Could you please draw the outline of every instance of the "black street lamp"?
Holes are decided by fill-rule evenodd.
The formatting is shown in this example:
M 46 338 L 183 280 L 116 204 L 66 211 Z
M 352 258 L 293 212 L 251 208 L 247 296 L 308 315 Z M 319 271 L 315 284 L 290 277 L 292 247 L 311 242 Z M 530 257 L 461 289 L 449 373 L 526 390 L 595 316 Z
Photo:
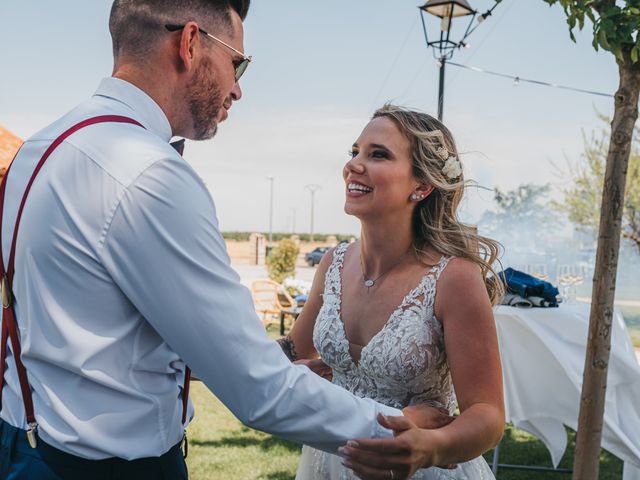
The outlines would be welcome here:
M 451 59 L 456 49 L 469 46 L 465 41 L 478 25 L 472 28 L 473 22 L 478 14 L 469 4 L 467 0 L 429 0 L 423 6 L 419 7 L 426 42 L 428 47 L 432 47 L 440 68 L 439 77 L 438 110 L 438 119 L 442 121 L 443 115 L 444 86 L 445 70 L 446 61 Z M 464 34 L 460 40 L 454 41 L 451 37 L 451 29 L 453 17 L 471 16 Z M 428 35 L 424 16 L 425 12 L 441 19 L 439 37 L 437 34 L 434 40 L 430 40 Z M 490 16 L 500 0 L 497 0 L 493 7 L 485 13 L 478 16 L 478 24 Z

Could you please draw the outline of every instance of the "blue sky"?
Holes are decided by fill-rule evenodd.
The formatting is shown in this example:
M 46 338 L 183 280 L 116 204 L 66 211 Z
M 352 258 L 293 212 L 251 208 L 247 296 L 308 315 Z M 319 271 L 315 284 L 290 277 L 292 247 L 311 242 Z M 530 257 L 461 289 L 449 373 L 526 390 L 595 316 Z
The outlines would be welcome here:
M 303 186 L 315 182 L 323 187 L 316 195 L 316 232 L 358 233 L 358 222 L 341 212 L 344 199 L 341 171 L 348 150 L 375 108 L 388 100 L 436 114 L 438 69 L 425 45 L 416 0 L 326 0 L 319 2 L 284 0 L 254 0 L 245 25 L 245 49 L 255 58 L 241 82 L 244 94 L 213 141 L 188 143 L 186 157 L 207 183 L 217 203 L 222 230 L 267 230 L 268 222 L 269 175 L 275 176 L 274 230 L 291 231 L 306 232 L 309 228 L 310 196 Z M 613 99 L 520 83 L 516 88 L 511 81 L 449 66 L 446 79 L 444 120 L 457 138 L 467 176 L 487 187 L 513 188 L 525 182 L 552 183 L 556 191 L 567 183 L 566 161 L 577 161 L 582 150 L 582 133 L 601 127 L 595 113 L 613 114 Z M 112 63 L 107 24 L 110 0 L 60 0 L 55 2 L 6 0 L 0 3 L 0 49 L 3 69 L 0 79 L 0 123 L 26 138 L 93 93 L 101 77 L 110 75 Z M 617 88 L 617 67 L 609 52 L 596 53 L 591 46 L 591 24 L 571 42 L 562 9 L 548 6 L 543 0 L 504 0 L 470 38 L 471 49 L 457 51 L 453 61 L 508 74 L 609 93 Z M 491 193 L 469 189 L 462 217 L 472 222 L 491 206 Z M 469 0 L 473 7 L 483 12 L 494 3 L 488 0 Z

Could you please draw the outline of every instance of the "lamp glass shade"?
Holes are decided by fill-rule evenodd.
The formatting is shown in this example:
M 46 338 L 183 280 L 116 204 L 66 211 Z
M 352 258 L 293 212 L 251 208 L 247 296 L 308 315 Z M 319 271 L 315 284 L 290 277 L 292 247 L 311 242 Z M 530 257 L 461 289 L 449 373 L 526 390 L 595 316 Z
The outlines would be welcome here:
M 420 9 L 437 17 L 442 18 L 454 17 L 470 15 L 474 13 L 474 11 L 466 0 L 428 0 Z

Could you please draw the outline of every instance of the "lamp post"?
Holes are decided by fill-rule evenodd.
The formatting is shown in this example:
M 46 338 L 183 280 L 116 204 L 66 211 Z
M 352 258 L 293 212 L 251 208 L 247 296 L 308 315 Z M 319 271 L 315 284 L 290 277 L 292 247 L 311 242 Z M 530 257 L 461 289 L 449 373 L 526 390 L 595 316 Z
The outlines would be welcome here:
M 305 186 L 306 189 L 310 191 L 311 197 L 311 204 L 310 227 L 310 241 L 313 242 L 314 240 L 314 208 L 315 192 L 321 188 L 321 186 L 316 184 L 310 184 Z
M 455 51 L 460 48 L 469 48 L 469 44 L 465 41 L 478 25 L 490 15 L 500 0 L 496 1 L 493 7 L 485 13 L 478 16 L 478 24 L 472 28 L 473 21 L 478 14 L 469 4 L 467 0 L 429 0 L 423 6 L 419 7 L 426 42 L 428 47 L 434 48 L 434 55 L 438 62 L 439 68 L 438 113 L 438 119 L 442 122 L 443 114 L 445 71 L 446 62 L 451 59 Z M 457 41 L 452 40 L 451 29 L 454 17 L 470 16 L 471 18 L 461 39 Z M 427 30 L 424 13 L 432 15 L 440 19 L 440 28 L 439 35 L 434 35 L 435 39 L 430 40 Z
M 269 246 L 273 245 L 272 244 L 272 236 L 273 214 L 273 205 L 274 181 L 275 177 L 273 176 L 268 176 L 266 177 L 270 182 L 270 198 L 269 221 Z

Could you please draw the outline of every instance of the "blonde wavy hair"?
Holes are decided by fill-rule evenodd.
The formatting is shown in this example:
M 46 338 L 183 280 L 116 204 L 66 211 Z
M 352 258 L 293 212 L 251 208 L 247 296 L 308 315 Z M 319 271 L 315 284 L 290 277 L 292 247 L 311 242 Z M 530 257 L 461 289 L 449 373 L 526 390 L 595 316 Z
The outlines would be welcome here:
M 384 117 L 391 120 L 410 142 L 413 174 L 418 182 L 434 186 L 433 191 L 424 199 L 417 203 L 413 213 L 414 249 L 418 258 L 425 258 L 425 248 L 430 245 L 442 254 L 468 259 L 479 266 L 492 304 L 498 303 L 504 293 L 504 284 L 492 266 L 497 261 L 501 251 L 501 245 L 493 239 L 479 235 L 475 227 L 461 222 L 457 215 L 458 207 L 463 197 L 466 184 L 462 173 L 452 178 L 442 171 L 448 158 L 453 157 L 459 161 L 458 152 L 452 134 L 442 123 L 428 114 L 403 108 L 392 104 L 386 104 L 374 113 L 372 119 Z M 443 158 L 443 147 L 448 155 Z

